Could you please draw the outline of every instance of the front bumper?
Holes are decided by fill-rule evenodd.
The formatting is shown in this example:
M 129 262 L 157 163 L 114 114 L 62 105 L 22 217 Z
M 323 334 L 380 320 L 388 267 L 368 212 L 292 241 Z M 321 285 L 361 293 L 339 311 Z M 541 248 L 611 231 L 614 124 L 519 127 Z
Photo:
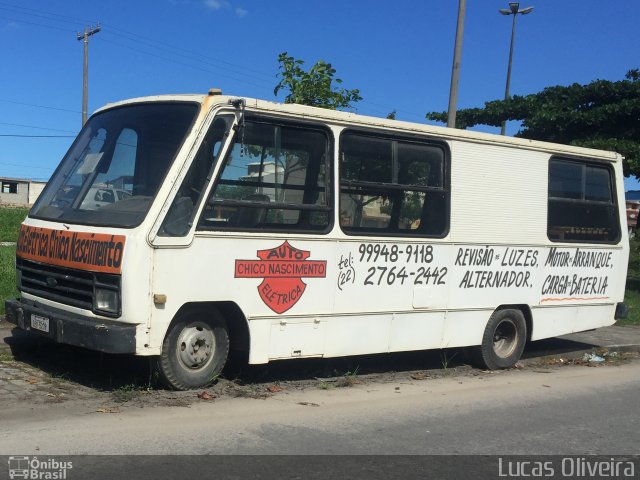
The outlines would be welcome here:
M 22 299 L 5 301 L 6 320 L 19 328 L 51 339 L 59 343 L 67 344 L 107 353 L 136 353 L 136 325 L 122 323 L 78 315 Z M 31 316 L 34 315 L 48 319 L 49 331 L 45 332 L 32 327 Z

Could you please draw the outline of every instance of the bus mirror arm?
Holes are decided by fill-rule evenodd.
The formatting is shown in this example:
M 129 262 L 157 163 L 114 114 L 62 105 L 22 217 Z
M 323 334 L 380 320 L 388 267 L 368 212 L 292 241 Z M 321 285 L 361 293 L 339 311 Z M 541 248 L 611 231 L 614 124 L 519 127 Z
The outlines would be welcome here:
M 229 100 L 229 104 L 236 108 L 239 108 L 243 110 L 246 105 L 246 103 L 245 99 L 241 98 L 234 98 L 236 99 L 231 99 Z
M 234 99 L 230 99 L 229 102 L 237 110 L 236 115 L 237 120 L 233 128 L 236 131 L 240 130 L 242 132 L 240 136 L 241 140 L 240 141 L 241 148 L 240 149 L 240 156 L 242 157 L 244 154 L 244 131 L 245 109 L 246 103 L 245 99 L 241 98 L 236 98 Z
M 241 98 L 229 99 L 229 104 L 233 106 L 237 110 L 236 114 L 237 114 L 238 125 L 244 125 L 244 114 L 246 103 L 245 99 Z

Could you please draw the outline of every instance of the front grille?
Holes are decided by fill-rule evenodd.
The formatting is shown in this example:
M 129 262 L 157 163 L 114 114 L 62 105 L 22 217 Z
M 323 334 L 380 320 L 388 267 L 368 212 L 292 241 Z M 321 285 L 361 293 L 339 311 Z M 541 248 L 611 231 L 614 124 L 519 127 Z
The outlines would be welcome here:
M 18 287 L 20 291 L 64 304 L 89 310 L 94 310 L 94 296 L 96 287 L 120 292 L 120 275 L 98 273 L 50 265 L 23 259 L 16 257 L 16 264 L 18 275 Z M 108 316 L 119 316 L 103 312 L 94 312 Z

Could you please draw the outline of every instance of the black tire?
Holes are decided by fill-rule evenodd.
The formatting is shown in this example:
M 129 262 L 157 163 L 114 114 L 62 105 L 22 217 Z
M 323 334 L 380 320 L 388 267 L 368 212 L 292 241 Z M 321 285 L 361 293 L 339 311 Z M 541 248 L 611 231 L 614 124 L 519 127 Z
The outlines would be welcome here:
M 161 354 L 158 360 L 158 369 L 162 383 L 171 388 L 178 390 L 185 390 L 205 387 L 214 382 L 222 370 L 227 360 L 229 349 L 229 335 L 225 320 L 216 310 L 195 309 L 180 313 L 173 321 L 163 342 Z
M 487 324 L 483 335 L 482 344 L 476 348 L 475 354 L 476 363 L 482 368 L 490 370 L 504 369 L 513 367 L 522 355 L 527 340 L 527 332 L 525 319 L 521 311 L 516 309 L 506 309 L 496 311 L 492 314 Z

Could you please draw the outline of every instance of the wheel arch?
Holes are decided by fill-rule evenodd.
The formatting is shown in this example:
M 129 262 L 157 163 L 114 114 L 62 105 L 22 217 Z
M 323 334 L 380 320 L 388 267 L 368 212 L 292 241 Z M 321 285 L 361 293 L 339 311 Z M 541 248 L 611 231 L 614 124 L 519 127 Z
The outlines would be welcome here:
M 230 349 L 245 352 L 249 352 L 250 336 L 247 318 L 239 307 L 235 302 L 227 301 L 213 301 L 211 302 L 191 302 L 183 304 L 173 316 L 172 323 L 178 318 L 186 312 L 194 310 L 213 312 L 217 311 L 225 319 L 227 328 L 229 333 Z
M 519 310 L 523 315 L 525 320 L 526 330 L 526 341 L 530 342 L 533 328 L 533 318 L 531 309 L 528 304 L 504 304 L 497 307 L 494 311 L 506 310 L 511 309 Z

